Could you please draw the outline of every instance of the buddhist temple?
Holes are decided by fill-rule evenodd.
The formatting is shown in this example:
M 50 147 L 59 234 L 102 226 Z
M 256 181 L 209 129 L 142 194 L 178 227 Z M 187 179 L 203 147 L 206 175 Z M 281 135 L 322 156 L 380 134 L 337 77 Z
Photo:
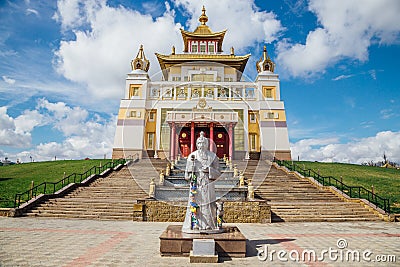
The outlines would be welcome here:
M 210 140 L 210 150 L 214 151 L 218 157 L 226 157 L 230 159 L 243 159 L 273 157 L 287 160 L 291 158 L 284 104 L 280 97 L 280 83 L 278 74 L 274 73 L 275 65 L 268 55 L 266 46 L 255 67 L 258 73 L 255 81 L 245 81 L 243 73 L 251 54 L 236 55 L 233 46 L 227 54 L 222 50 L 225 34 L 229 34 L 226 29 L 215 33 L 207 25 L 208 19 L 205 8 L 203 7 L 199 26 L 192 32 L 181 29 L 184 50 L 178 54 L 173 46 L 170 55 L 156 53 L 161 72 L 160 79 L 151 79 L 148 74 L 150 63 L 145 54 L 145 48 L 141 46 L 137 55 L 131 62 L 132 72 L 127 74 L 124 98 L 121 100 L 113 149 L 113 158 L 136 156 L 140 158 L 147 157 L 175 159 L 179 157 L 185 157 L 196 149 L 195 141 L 202 130 Z

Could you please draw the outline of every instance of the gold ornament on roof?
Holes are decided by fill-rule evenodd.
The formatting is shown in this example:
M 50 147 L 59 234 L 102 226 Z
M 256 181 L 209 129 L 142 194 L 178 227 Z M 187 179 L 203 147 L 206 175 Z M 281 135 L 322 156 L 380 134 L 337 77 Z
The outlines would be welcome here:
M 208 20 L 208 18 L 206 14 L 205 15 L 206 10 L 204 4 L 202 10 L 202 14 L 199 18 L 199 22 L 200 20 L 201 25 L 206 25 L 206 23 Z
M 256 65 L 257 70 L 259 73 L 263 71 L 267 71 L 274 72 L 274 69 L 275 65 L 268 55 L 267 51 L 266 46 L 264 46 L 263 55 L 257 62 Z
M 146 72 L 148 72 L 150 66 L 150 62 L 145 56 L 144 52 L 143 45 L 140 45 L 140 48 L 138 53 L 135 59 L 131 61 L 131 64 L 132 70 L 142 70 Z

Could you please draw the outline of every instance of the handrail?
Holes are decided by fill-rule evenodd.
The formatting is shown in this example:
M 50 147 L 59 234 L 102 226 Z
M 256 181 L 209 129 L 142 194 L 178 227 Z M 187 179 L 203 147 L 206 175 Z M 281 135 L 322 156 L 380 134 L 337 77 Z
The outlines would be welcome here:
M 275 159 L 274 160 L 279 166 L 284 166 L 292 171 L 296 171 L 305 177 L 312 177 L 324 186 L 333 186 L 342 192 L 346 194 L 351 198 L 365 199 L 374 204 L 389 214 L 390 212 L 390 200 L 386 198 L 379 196 L 373 192 L 361 186 L 351 186 L 347 185 L 340 180 L 332 176 L 323 176 L 311 169 L 304 169 L 293 162 Z
M 97 175 L 103 172 L 108 169 L 113 168 L 121 164 L 125 164 L 127 160 L 123 159 L 119 159 L 115 161 L 108 162 L 101 166 L 94 166 L 82 174 L 74 173 L 65 177 L 57 182 L 44 182 L 22 193 L 16 193 L 14 201 L 14 208 L 19 207 L 22 202 L 26 202 L 40 194 L 53 194 L 65 186 L 71 183 L 76 183 L 80 184 L 82 181 L 95 174 Z

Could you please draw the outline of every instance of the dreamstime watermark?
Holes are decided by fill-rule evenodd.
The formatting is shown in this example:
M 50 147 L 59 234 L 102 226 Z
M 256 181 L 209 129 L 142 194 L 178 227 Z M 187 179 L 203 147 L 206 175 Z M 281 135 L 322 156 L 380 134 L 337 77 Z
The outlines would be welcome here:
M 312 249 L 305 249 L 301 251 L 295 250 L 270 250 L 268 244 L 265 244 L 263 248 L 259 249 L 257 256 L 260 261 L 273 261 L 290 262 L 288 261 L 297 262 L 322 262 L 326 260 L 337 262 L 373 262 L 392 263 L 396 262 L 396 255 L 375 255 L 370 249 L 360 250 L 354 250 L 348 249 L 348 244 L 346 239 L 341 238 L 337 240 L 336 247 L 330 247 L 327 249 L 323 249 L 319 252 Z

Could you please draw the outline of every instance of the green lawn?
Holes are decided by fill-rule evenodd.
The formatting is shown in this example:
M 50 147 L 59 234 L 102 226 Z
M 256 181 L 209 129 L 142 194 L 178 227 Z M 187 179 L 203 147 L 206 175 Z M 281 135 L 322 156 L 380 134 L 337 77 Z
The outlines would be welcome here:
M 30 189 L 31 181 L 36 185 L 46 181 L 49 182 L 56 182 L 62 179 L 65 171 L 67 176 L 73 173 L 83 173 L 92 167 L 95 166 L 103 165 L 112 160 L 101 160 L 94 159 L 90 160 L 72 160 L 58 161 L 40 162 L 19 164 L 7 166 L 0 166 L 0 207 L 13 207 L 15 195 L 17 193 L 21 193 Z
M 391 209 L 393 212 L 400 213 L 400 170 L 394 169 L 389 169 L 378 167 L 356 165 L 352 164 L 330 163 L 295 161 L 294 163 L 303 168 L 303 166 L 307 169 L 311 169 L 317 172 L 319 171 L 321 176 L 332 176 L 340 180 L 341 176 L 344 183 L 350 186 L 362 186 L 367 189 L 371 190 L 371 187 L 374 186 L 374 192 L 378 195 L 385 198 L 389 198 L 391 205 Z

